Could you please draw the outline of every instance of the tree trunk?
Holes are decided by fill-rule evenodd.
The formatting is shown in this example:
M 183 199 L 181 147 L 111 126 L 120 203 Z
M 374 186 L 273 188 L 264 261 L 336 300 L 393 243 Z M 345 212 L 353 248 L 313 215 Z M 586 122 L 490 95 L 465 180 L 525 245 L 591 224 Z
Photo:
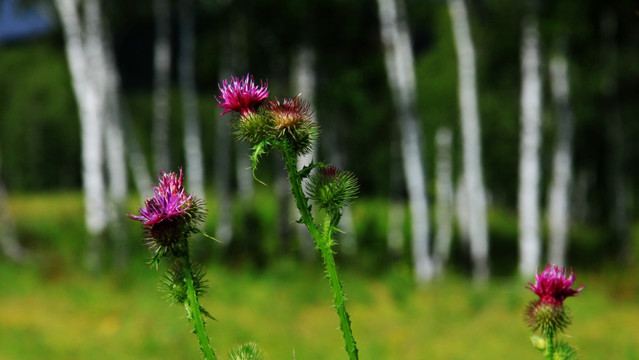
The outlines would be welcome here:
M 433 275 L 433 266 L 429 251 L 429 228 L 428 205 L 425 188 L 426 178 L 422 158 L 421 128 L 417 120 L 416 109 L 416 84 L 414 68 L 414 60 L 405 12 L 402 0 L 378 0 L 378 4 L 381 27 L 381 36 L 384 47 L 386 67 L 400 130 L 402 157 L 411 215 L 412 245 L 414 266 L 417 281 L 422 282 L 430 280 Z
M 459 87 L 458 85 L 461 119 L 464 175 L 468 209 L 468 219 L 470 247 L 473 264 L 473 277 L 477 280 L 486 280 L 489 274 L 488 255 L 489 248 L 486 219 L 486 199 L 482 173 L 481 156 L 481 137 L 480 133 L 475 64 L 475 52 L 471 37 L 469 21 L 464 0 L 449 0 L 448 5 L 453 27 L 453 31 L 458 61 Z
M 630 263 L 634 254 L 632 240 L 629 234 L 628 204 L 629 194 L 624 172 L 624 128 L 618 102 L 618 51 L 616 38 L 618 30 L 618 20 L 614 10 L 609 9 L 603 14 L 601 22 L 602 42 L 602 78 L 601 89 L 608 115 L 607 122 L 608 154 L 609 197 L 610 201 L 609 208 L 610 223 L 618 250 L 618 258 L 626 264 Z
M 153 6 L 155 21 L 154 66 L 153 113 L 153 117 L 152 128 L 154 168 L 157 171 L 162 170 L 169 171 L 170 163 L 169 129 L 170 117 L 170 81 L 171 59 L 171 32 L 170 9 L 170 0 L 153 0 Z
M 100 255 L 102 244 L 102 236 L 107 224 L 107 210 L 103 169 L 103 142 L 102 133 L 103 127 L 101 115 L 104 101 L 101 93 L 96 85 L 97 79 L 90 75 L 95 73 L 89 70 L 89 65 L 96 51 L 96 44 L 83 44 L 83 31 L 78 13 L 77 2 L 73 0 L 55 0 L 55 4 L 60 16 L 65 39 L 65 47 L 72 78 L 72 84 L 80 112 L 82 164 L 82 174 L 85 197 L 85 218 L 89 239 L 86 263 L 89 268 L 95 270 L 100 266 Z M 87 12 L 88 23 L 86 27 L 97 26 L 90 21 L 95 21 L 94 15 Z M 93 0 L 89 0 L 86 5 L 84 10 L 90 10 Z
M 0 172 L 0 249 L 4 255 L 12 261 L 18 263 L 22 263 L 25 258 L 25 250 L 18 241 L 15 226 L 14 220 L 12 216 L 6 188 Z M 0 158 L 0 171 L 2 168 Z
M 293 96 L 301 94 L 304 99 L 309 102 L 312 109 L 315 109 L 315 73 L 314 69 L 315 61 L 315 54 L 312 48 L 305 45 L 298 50 L 292 62 L 291 81 Z M 302 256 L 307 260 L 313 259 L 315 255 L 315 244 L 304 224 L 295 224 L 295 228 L 297 232 L 300 243 L 300 251 Z M 309 153 L 299 156 L 297 166 L 299 170 L 312 163 L 317 156 L 317 142 Z M 280 189 L 284 189 L 289 202 L 288 207 L 295 209 L 294 202 L 287 187 L 280 187 Z M 312 121 L 317 123 L 317 111 L 315 110 L 312 115 Z M 287 214 L 288 210 L 282 213 L 282 215 Z M 298 210 L 292 210 L 297 214 Z M 288 183 L 287 179 L 283 179 Z
M 436 134 L 436 147 L 437 151 L 436 158 L 436 207 L 437 229 L 435 237 L 434 256 L 434 261 L 437 273 L 443 273 L 445 264 L 448 262 L 452 240 L 452 226 L 454 211 L 454 197 L 452 175 L 453 170 L 452 165 L 452 133 L 449 128 L 439 128 Z
M 556 54 L 551 57 L 550 66 L 551 92 L 556 111 L 557 125 L 557 138 L 553 160 L 553 175 L 550 188 L 548 202 L 548 220 L 550 231 L 550 240 L 548 262 L 565 267 L 566 261 L 567 237 L 570 220 L 569 196 L 572 173 L 572 153 L 571 148 L 573 128 L 573 122 L 569 99 L 569 81 L 567 60 L 563 54 Z
M 196 3 L 192 0 L 183 0 L 178 3 L 180 31 L 179 79 L 181 92 L 183 113 L 184 129 L 185 163 L 185 175 L 191 192 L 195 193 L 201 199 L 205 199 L 204 186 L 204 176 L 203 159 L 198 109 L 198 103 L 194 72 L 195 62 L 194 7 Z
M 541 123 L 541 96 L 540 49 L 538 27 L 536 19 L 532 16 L 528 16 L 524 21 L 521 55 L 522 88 L 521 93 L 521 129 L 519 179 L 519 223 L 520 261 L 519 268 L 521 275 L 530 276 L 535 273 L 540 262 L 541 250 L 541 245 L 539 225 L 539 199 L 540 161 L 539 157 L 541 137 L 540 131 Z

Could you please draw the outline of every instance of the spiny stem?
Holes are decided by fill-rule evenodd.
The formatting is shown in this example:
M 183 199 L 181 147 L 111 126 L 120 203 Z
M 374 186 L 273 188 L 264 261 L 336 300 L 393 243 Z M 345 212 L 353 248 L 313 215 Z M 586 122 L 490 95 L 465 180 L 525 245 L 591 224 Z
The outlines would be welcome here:
M 323 234 L 321 242 L 318 246 L 323 258 L 327 274 L 333 294 L 333 300 L 339 317 L 340 325 L 346 345 L 345 348 L 351 360 L 358 360 L 358 352 L 355 340 L 352 333 L 350 319 L 345 307 L 345 300 L 342 285 L 339 279 L 332 249 L 333 242 L 332 237 L 332 232 L 333 226 L 331 220 L 331 216 L 327 215 L 324 222 Z
M 215 360 L 217 359 L 213 350 L 209 342 L 209 339 L 205 331 L 204 319 L 203 320 L 192 275 L 192 268 L 188 251 L 186 255 L 181 258 L 187 294 L 187 300 L 185 304 L 189 319 L 193 322 L 194 328 L 194 332 L 198 339 L 200 347 L 206 360 Z
M 332 231 L 330 216 L 325 220 L 324 239 L 314 223 L 308 204 L 308 200 L 303 192 L 301 182 L 301 177 L 297 170 L 297 160 L 295 155 L 285 143 L 284 145 L 283 152 L 294 198 L 302 220 L 318 247 L 324 260 L 325 268 L 333 292 L 334 302 L 340 321 L 340 327 L 346 344 L 345 348 L 348 354 L 350 360 L 358 360 L 358 353 L 351 329 L 349 316 L 344 305 L 344 297 L 338 275 L 331 247 L 332 243 L 331 235 Z

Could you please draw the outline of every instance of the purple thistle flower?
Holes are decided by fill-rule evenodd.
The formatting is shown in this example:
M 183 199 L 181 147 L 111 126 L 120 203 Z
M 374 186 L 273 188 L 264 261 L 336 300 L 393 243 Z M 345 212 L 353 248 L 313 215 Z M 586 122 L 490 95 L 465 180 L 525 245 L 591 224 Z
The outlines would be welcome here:
M 142 222 L 147 235 L 145 240 L 147 244 L 156 254 L 162 250 L 165 254 L 168 250 L 177 248 L 188 234 L 194 230 L 197 223 L 203 221 L 205 211 L 202 206 L 202 202 L 191 194 L 187 194 L 183 186 L 183 175 L 181 167 L 179 174 L 172 172 L 167 173 L 163 172 L 158 176 L 159 185 L 153 188 L 154 195 L 145 201 L 143 206 L 139 207 L 139 215 L 128 214 L 129 218 Z
M 221 93 L 220 97 L 215 97 L 218 102 L 218 107 L 225 110 L 221 114 L 223 115 L 231 111 L 238 112 L 243 115 L 251 112 L 255 112 L 262 103 L 269 95 L 268 86 L 268 82 L 265 84 L 260 81 L 260 86 L 256 85 L 252 75 L 247 74 L 245 78 L 239 78 L 231 77 L 230 83 L 225 80 L 219 87 Z
M 529 289 L 540 297 L 540 303 L 559 306 L 563 305 L 563 301 L 568 297 L 575 296 L 585 288 L 582 286 L 577 289 L 572 289 L 571 287 L 576 279 L 571 268 L 570 275 L 567 274 L 566 269 L 550 263 L 540 274 L 536 274 L 535 279 L 535 284 L 528 283 L 527 289 Z
M 163 172 L 159 177 L 159 185 L 153 189 L 154 193 L 153 197 L 146 200 L 143 207 L 139 207 L 139 215 L 128 214 L 128 216 L 132 219 L 141 221 L 146 227 L 151 228 L 164 221 L 172 221 L 177 218 L 183 216 L 189 209 L 193 203 L 193 195 L 186 194 L 183 185 L 183 175 L 181 167 L 179 176 L 173 172 L 167 173 Z

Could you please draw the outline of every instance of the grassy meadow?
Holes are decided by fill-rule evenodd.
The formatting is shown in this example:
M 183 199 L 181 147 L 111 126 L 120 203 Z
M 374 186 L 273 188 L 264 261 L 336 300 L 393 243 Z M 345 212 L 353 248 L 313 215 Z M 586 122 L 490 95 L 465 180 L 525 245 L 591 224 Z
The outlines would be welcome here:
M 0 359 L 201 359 L 197 341 L 185 319 L 184 309 L 168 303 L 156 288 L 161 274 L 143 264 L 148 256 L 140 244 L 141 232 L 138 224 L 131 222 L 126 226 L 132 249 L 130 265 L 126 270 L 90 274 L 82 269 L 81 256 L 84 250 L 81 198 L 76 194 L 18 195 L 12 198 L 12 207 L 21 240 L 31 252 L 26 265 L 12 264 L 3 259 L 0 265 Z M 535 296 L 524 288 L 527 280 L 499 276 L 486 285 L 473 285 L 466 276 L 454 272 L 423 287 L 414 287 L 409 268 L 397 262 L 380 271 L 365 271 L 343 258 L 341 266 L 354 332 L 362 359 L 541 359 L 528 340 L 529 333 L 523 320 L 523 308 Z M 310 264 L 288 257 L 269 260 L 268 266 L 260 267 L 240 262 L 225 262 L 220 254 L 207 257 L 209 291 L 201 302 L 218 321 L 207 321 L 207 330 L 219 357 L 223 360 L 233 345 L 255 340 L 270 359 L 344 359 L 345 355 L 336 315 L 331 306 L 330 293 L 319 264 Z M 634 272 L 603 267 L 597 270 L 578 269 L 577 283 L 587 285 L 579 297 L 565 300 L 574 317 L 574 323 L 569 329 L 570 342 L 579 348 L 581 359 L 639 359 L 639 285 Z M 272 224 L 267 205 L 259 224 Z

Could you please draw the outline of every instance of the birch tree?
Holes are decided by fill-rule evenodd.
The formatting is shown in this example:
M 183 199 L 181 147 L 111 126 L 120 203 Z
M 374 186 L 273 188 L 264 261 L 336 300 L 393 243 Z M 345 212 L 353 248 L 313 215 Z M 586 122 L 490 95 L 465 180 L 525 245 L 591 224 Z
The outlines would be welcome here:
M 569 85 L 568 64 L 564 53 L 556 53 L 551 57 L 550 68 L 551 91 L 557 119 L 557 137 L 553 159 L 553 171 L 548 200 L 548 221 L 550 232 L 550 239 L 548 261 L 563 267 L 566 263 L 567 236 L 570 220 L 569 193 L 572 176 L 572 145 L 573 122 L 569 99 Z
M 420 282 L 429 281 L 433 275 L 433 264 L 429 252 L 429 229 L 428 206 L 425 188 L 426 180 L 422 157 L 421 127 L 418 122 L 416 111 L 416 82 L 414 68 L 414 59 L 404 5 L 402 0 L 378 0 L 381 37 L 384 49 L 386 69 L 400 132 L 402 158 L 411 215 L 412 247 L 416 279 Z
M 194 72 L 195 62 L 194 5 L 194 0 L 183 0 L 178 3 L 180 31 L 179 79 L 182 101 L 184 128 L 185 166 L 185 174 L 188 180 L 191 191 L 204 199 L 204 169 L 198 109 L 198 103 Z
M 169 142 L 170 98 L 171 42 L 170 0 L 153 0 L 153 7 L 155 23 L 154 58 L 153 111 L 152 136 L 154 166 L 156 170 L 164 170 L 168 171 L 170 165 Z
M 454 198 L 452 176 L 452 134 L 449 128 L 441 128 L 437 130 L 435 138 L 437 151 L 436 156 L 436 208 L 437 228 L 435 237 L 434 256 L 435 267 L 437 272 L 441 273 L 449 258 L 452 239 L 452 225 L 454 213 Z
M 489 274 L 488 257 L 489 248 L 486 219 L 486 198 L 483 180 L 481 157 L 481 141 L 477 95 L 475 60 L 475 52 L 471 37 L 470 26 L 464 0 L 448 0 L 448 6 L 452 23 L 454 39 L 457 54 L 459 83 L 458 87 L 462 136 L 464 185 L 468 208 L 468 225 L 471 256 L 473 263 L 473 275 L 476 280 L 486 280 Z
M 0 173 L 0 249 L 5 256 L 16 263 L 22 263 L 25 258 L 25 251 L 21 244 L 18 241 L 14 220 L 11 214 L 10 203 L 9 205 L 7 189 Z M 2 162 L 0 156 L 0 170 Z
M 540 71 L 540 42 L 537 22 L 534 16 L 530 15 L 524 18 L 521 49 L 521 107 L 520 112 L 521 124 L 518 203 L 519 219 L 519 268 L 521 275 L 530 276 L 535 273 L 540 261 L 541 251 L 541 245 L 539 225 L 539 199 L 540 161 L 539 157 L 541 138 L 540 130 L 541 124 L 541 89 L 542 81 Z
M 81 23 L 77 0 L 55 0 L 55 5 L 59 14 L 65 40 L 65 48 L 72 78 L 72 85 L 79 108 L 80 116 L 82 164 L 82 175 L 84 191 L 85 219 L 89 236 L 86 263 L 89 268 L 95 269 L 99 266 L 102 243 L 102 236 L 107 224 L 107 208 L 103 167 L 103 122 L 101 116 L 104 102 L 95 77 L 96 72 L 90 71 L 91 57 L 96 54 L 97 44 L 84 43 L 96 38 L 88 36 L 83 38 L 85 31 Z M 92 2 L 97 4 L 96 0 L 86 0 L 85 12 L 91 8 Z M 95 20 L 95 14 L 86 13 L 85 20 L 90 22 Z M 86 26 L 96 26 L 96 24 L 86 24 Z

